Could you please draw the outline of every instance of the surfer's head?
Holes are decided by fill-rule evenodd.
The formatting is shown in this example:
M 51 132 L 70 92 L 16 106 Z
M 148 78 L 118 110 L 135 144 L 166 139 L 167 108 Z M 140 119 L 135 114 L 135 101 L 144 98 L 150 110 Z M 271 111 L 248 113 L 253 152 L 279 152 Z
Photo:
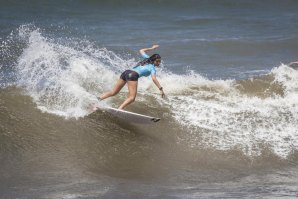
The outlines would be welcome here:
M 158 54 L 153 54 L 153 55 L 149 57 L 150 62 L 154 64 L 155 66 L 159 67 L 159 66 L 161 62 L 161 56 Z
M 159 66 L 161 62 L 161 56 L 158 54 L 153 54 L 153 55 L 148 58 L 147 58 L 140 62 L 135 66 L 137 66 L 141 65 L 142 66 L 146 64 L 153 64 L 158 67 L 159 67 Z

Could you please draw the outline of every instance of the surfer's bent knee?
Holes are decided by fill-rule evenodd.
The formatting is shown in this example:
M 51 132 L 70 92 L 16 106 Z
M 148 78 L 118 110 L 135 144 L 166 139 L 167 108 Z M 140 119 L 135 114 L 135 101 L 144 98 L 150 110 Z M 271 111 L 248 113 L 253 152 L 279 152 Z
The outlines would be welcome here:
M 114 96 L 119 93 L 116 91 L 112 91 L 110 92 L 111 96 Z
M 128 99 L 132 102 L 136 101 L 135 100 L 135 97 L 129 97 Z

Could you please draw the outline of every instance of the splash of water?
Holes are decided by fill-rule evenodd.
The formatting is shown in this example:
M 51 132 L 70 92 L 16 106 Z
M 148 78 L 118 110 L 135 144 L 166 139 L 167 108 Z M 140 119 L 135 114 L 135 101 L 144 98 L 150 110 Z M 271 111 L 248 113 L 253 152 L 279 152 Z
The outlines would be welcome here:
M 23 40 L 27 41 L 27 45 L 19 59 L 16 68 L 17 69 L 18 85 L 23 87 L 34 100 L 41 110 L 67 117 L 81 117 L 87 114 L 87 106 L 91 103 L 97 103 L 96 95 L 104 90 L 108 89 L 108 85 L 113 84 L 116 77 L 116 68 L 121 70 L 125 67 L 124 60 L 112 52 L 104 48 L 96 49 L 89 44 L 82 50 L 75 41 L 75 46 L 73 47 L 57 43 L 54 39 L 47 38 L 42 35 L 41 30 L 26 26 L 22 26 L 19 30 L 19 35 Z

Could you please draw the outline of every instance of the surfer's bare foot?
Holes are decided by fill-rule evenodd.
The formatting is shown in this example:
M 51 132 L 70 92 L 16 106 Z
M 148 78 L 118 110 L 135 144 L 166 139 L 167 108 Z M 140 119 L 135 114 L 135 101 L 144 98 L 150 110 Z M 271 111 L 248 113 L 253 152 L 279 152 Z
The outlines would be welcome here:
M 94 111 L 98 110 L 98 107 L 93 107 L 92 110 Z
M 95 103 L 91 104 L 90 104 L 88 108 L 89 112 L 91 113 L 96 111 L 97 109 L 98 111 L 98 108 Z

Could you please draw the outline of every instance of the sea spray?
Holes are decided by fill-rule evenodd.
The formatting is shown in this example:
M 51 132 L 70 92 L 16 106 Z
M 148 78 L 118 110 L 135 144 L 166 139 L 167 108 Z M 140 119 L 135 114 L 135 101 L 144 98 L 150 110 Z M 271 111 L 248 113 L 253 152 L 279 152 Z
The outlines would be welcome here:
M 35 29 L 19 28 L 19 37 L 27 39 L 27 45 L 23 52 L 19 58 L 16 68 L 17 69 L 18 85 L 26 89 L 26 91 L 34 100 L 37 104 L 39 108 L 45 111 L 68 117 L 82 117 L 88 113 L 87 108 L 89 104 L 97 102 L 96 95 L 105 90 L 109 89 L 109 85 L 112 85 L 116 79 L 116 75 L 114 71 L 109 68 L 108 62 L 112 62 L 110 65 L 112 68 L 116 66 L 119 68 L 123 67 L 118 61 L 115 54 L 105 49 L 90 49 L 78 50 L 73 47 L 62 45 L 49 38 L 44 37 L 39 29 Z M 114 63 L 111 57 L 115 59 Z

